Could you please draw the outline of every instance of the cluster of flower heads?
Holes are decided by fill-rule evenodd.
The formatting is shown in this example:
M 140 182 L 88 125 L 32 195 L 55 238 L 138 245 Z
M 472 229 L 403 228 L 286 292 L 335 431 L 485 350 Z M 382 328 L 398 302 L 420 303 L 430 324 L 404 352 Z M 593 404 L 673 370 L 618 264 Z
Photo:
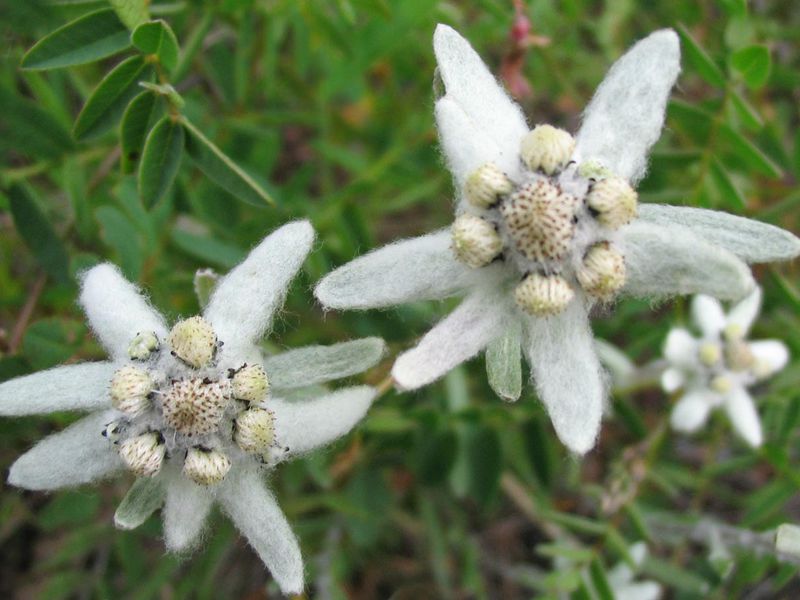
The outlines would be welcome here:
M 485 349 L 489 383 L 501 398 L 514 401 L 521 396 L 521 353 L 527 356 L 539 396 L 551 416 L 557 435 L 573 452 L 584 453 L 594 445 L 599 429 L 606 387 L 589 326 L 590 309 L 623 295 L 651 298 L 702 292 L 722 299 L 739 299 L 755 287 L 747 263 L 785 260 L 800 254 L 800 239 L 775 227 L 713 211 L 639 204 L 634 186 L 645 173 L 647 152 L 660 136 L 668 95 L 680 70 L 678 37 L 671 31 L 658 31 L 638 43 L 612 67 L 587 109 L 577 136 L 543 123 L 530 130 L 520 109 L 505 93 L 467 41 L 449 27 L 440 24 L 433 39 L 439 74 L 446 92 L 435 104 L 441 144 L 456 183 L 456 219 L 449 229 L 391 245 L 348 263 L 321 280 L 314 293 L 326 308 L 378 308 L 411 301 L 465 295 L 462 304 L 396 361 L 391 374 L 399 389 L 414 389 L 430 383 Z M 167 548 L 181 551 L 197 540 L 212 504 L 217 501 L 250 541 L 285 593 L 303 589 L 303 567 L 298 543 L 262 478 L 262 470 L 342 436 L 365 414 L 376 393 L 370 386 L 353 387 L 309 400 L 290 400 L 294 390 L 359 373 L 376 364 L 384 350 L 383 340 L 371 339 L 297 349 L 277 356 L 262 356 L 260 345 L 292 279 L 311 248 L 314 233 L 308 222 L 295 222 L 272 232 L 241 264 L 219 282 L 202 314 L 178 321 L 170 329 L 142 295 L 109 264 L 89 269 L 82 281 L 81 302 L 94 331 L 111 356 L 111 361 L 63 366 L 0 384 L 0 415 L 17 415 L 62 410 L 93 410 L 90 415 L 36 445 L 11 467 L 10 484 L 43 491 L 89 482 L 127 468 L 139 477 L 114 516 L 119 527 L 134 528 L 161 506 Z M 666 389 L 687 388 L 673 415 L 673 424 L 686 430 L 700 425 L 711 406 L 725 402 L 741 434 L 755 445 L 762 435 L 745 422 L 754 409 L 743 388 L 783 365 L 773 342 L 745 343 L 743 339 L 755 313 L 752 296 L 723 323 L 718 304 L 706 297 L 695 302 L 704 340 L 692 341 L 684 331 L 671 334 L 666 350 L 675 366 L 663 375 Z

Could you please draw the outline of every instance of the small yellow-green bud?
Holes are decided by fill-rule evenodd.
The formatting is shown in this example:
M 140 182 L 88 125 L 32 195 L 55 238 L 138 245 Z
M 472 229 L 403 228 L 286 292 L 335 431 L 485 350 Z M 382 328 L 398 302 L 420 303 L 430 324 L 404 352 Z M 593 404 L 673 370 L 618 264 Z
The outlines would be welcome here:
M 462 214 L 456 218 L 451 228 L 452 244 L 453 251 L 458 259 L 473 268 L 481 267 L 491 262 L 503 250 L 503 243 L 494 226 L 482 218 L 469 214 Z
M 232 393 L 234 398 L 252 403 L 260 403 L 266 399 L 269 385 L 267 375 L 263 367 L 257 364 L 251 365 L 246 365 L 234 372 L 231 378 L 231 385 Z
M 609 177 L 593 183 L 586 197 L 587 206 L 594 212 L 598 221 L 609 228 L 616 229 L 630 222 L 637 215 L 637 208 L 638 196 L 636 192 L 625 179 L 618 177 Z
M 698 354 L 701 363 L 707 367 L 710 367 L 718 363 L 721 357 L 721 352 L 719 347 L 717 344 L 706 342 L 701 345 L 699 349 Z
M 119 453 L 122 460 L 133 473 L 141 477 L 152 477 L 158 473 L 162 465 L 166 449 L 160 434 L 155 432 L 149 432 L 123 441 L 119 446 Z
M 469 203 L 478 208 L 485 209 L 495 204 L 501 196 L 509 194 L 513 189 L 513 184 L 506 174 L 493 163 L 487 163 L 472 173 L 467 179 L 465 185 L 465 195 Z
M 728 376 L 720 375 L 713 378 L 710 385 L 711 389 L 720 394 L 725 394 L 729 392 L 732 388 L 732 383 Z
M 558 275 L 547 276 L 536 273 L 531 273 L 516 288 L 514 294 L 516 303 L 523 311 L 536 316 L 547 316 L 559 314 L 565 309 L 574 296 L 574 291 L 566 280 Z
M 610 300 L 622 288 L 626 279 L 626 271 L 624 257 L 607 242 L 601 242 L 591 247 L 584 258 L 583 262 L 576 274 L 579 283 L 588 294 L 603 300 Z
M 253 453 L 263 452 L 274 442 L 274 416 L 271 411 L 261 408 L 251 408 L 238 415 L 235 421 L 234 436 L 235 442 L 243 451 Z
M 744 338 L 744 330 L 740 324 L 736 323 L 728 323 L 723 330 L 723 335 L 726 340 L 731 341 L 740 340 Z
M 231 466 L 231 461 L 225 454 L 217 450 L 200 447 L 189 448 L 184 461 L 183 470 L 184 475 L 196 483 L 205 486 L 216 484 L 222 481 L 228 472 Z
M 613 176 L 613 172 L 596 160 L 590 160 L 580 164 L 578 168 L 578 175 L 588 179 L 598 179 Z
M 531 170 L 541 170 L 550 175 L 564 168 L 570 160 L 575 147 L 575 140 L 568 132 L 550 125 L 538 125 L 524 137 L 521 143 L 520 154 L 523 161 Z
M 169 334 L 168 341 L 174 355 L 187 364 L 195 368 L 201 368 L 210 364 L 214 357 L 217 345 L 217 337 L 210 324 L 200 316 L 195 316 L 176 323 Z
M 224 415 L 229 399 L 227 386 L 205 379 L 196 378 L 189 380 L 183 380 L 174 382 L 169 390 L 161 396 L 162 414 L 165 422 L 179 433 L 192 437 L 209 434 L 216 430 Z
M 121 439 L 123 428 L 122 423 L 118 421 L 112 421 L 106 425 L 102 432 L 102 435 L 111 442 L 115 444 Z
M 159 340 L 154 332 L 139 332 L 134 338 L 130 344 L 128 350 L 129 357 L 134 360 L 138 360 L 143 361 L 148 359 L 159 347 Z
M 117 409 L 131 416 L 135 416 L 147 410 L 151 404 L 149 396 L 153 389 L 153 381 L 147 372 L 137 367 L 128 365 L 116 371 L 111 379 L 110 392 L 112 405 Z

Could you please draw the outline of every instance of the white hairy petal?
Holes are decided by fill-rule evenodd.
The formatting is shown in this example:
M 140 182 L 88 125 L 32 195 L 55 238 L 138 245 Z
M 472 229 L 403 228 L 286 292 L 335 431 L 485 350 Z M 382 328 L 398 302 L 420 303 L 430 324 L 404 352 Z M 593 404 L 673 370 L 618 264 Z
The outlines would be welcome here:
M 112 362 L 96 362 L 62 366 L 16 378 L 0 384 L 0 416 L 14 416 L 43 413 L 66 410 L 90 410 L 109 406 L 108 387 L 115 368 Z
M 643 177 L 646 169 L 647 155 L 650 148 L 659 138 L 664 120 L 669 93 L 680 71 L 680 49 L 678 37 L 673 30 L 659 30 L 637 43 L 612 66 L 585 111 L 583 122 L 577 137 L 574 158 L 579 162 L 596 160 L 616 174 L 634 183 Z
M 360 373 L 375 365 L 382 357 L 386 349 L 384 340 L 374 337 L 354 340 L 328 346 L 309 346 L 291 350 L 265 359 L 264 366 L 271 386 L 275 388 L 295 388 L 322 383 Z
M 413 390 L 433 382 L 461 363 L 473 357 L 485 348 L 502 330 L 502 326 L 509 318 L 511 309 L 507 300 L 493 290 L 479 290 L 471 294 L 449 315 L 432 328 L 422 339 L 416 347 L 400 355 L 393 366 L 392 375 L 398 387 L 403 390 Z
M 490 160 L 512 177 L 518 172 L 518 157 L 520 142 L 529 131 L 525 119 L 519 106 L 511 100 L 467 40 L 450 27 L 440 24 L 436 28 L 433 42 L 438 68 L 446 93 L 443 99 L 437 102 L 436 111 L 437 122 L 445 153 L 451 162 L 457 161 L 450 151 L 463 147 L 474 149 L 479 154 L 474 158 L 482 160 L 473 169 Z M 453 173 L 462 184 L 467 174 L 458 168 Z M 453 120 L 453 105 L 463 116 Z M 464 167 L 462 156 L 457 162 Z
M 261 339 L 271 324 L 273 314 L 282 305 L 288 287 L 310 251 L 314 238 L 314 231 L 309 221 L 296 221 L 283 226 L 272 233 L 253 249 L 245 260 L 219 281 L 204 312 L 204 316 L 211 324 L 218 337 L 224 344 L 221 350 L 221 360 L 224 364 L 238 357 L 249 355 L 254 344 Z
M 761 376 L 766 376 L 781 370 L 785 367 L 789 359 L 789 351 L 786 345 L 782 341 L 776 340 L 761 340 L 759 341 L 749 342 L 748 345 L 758 363 L 761 363 L 767 367 L 766 372 Z
M 680 328 L 674 328 L 668 334 L 664 346 L 664 357 L 673 365 L 692 368 L 697 364 L 697 355 L 699 343 L 687 330 Z
M 504 332 L 487 346 L 485 358 L 488 381 L 491 387 L 500 398 L 507 401 L 517 401 L 521 395 L 522 381 L 521 356 L 521 326 L 519 320 L 514 318 L 510 324 L 506 327 Z
M 705 424 L 713 404 L 714 399 L 711 392 L 704 390 L 694 390 L 684 395 L 675 405 L 670 416 L 670 423 L 673 429 L 680 432 L 689 433 L 696 431 Z
M 90 268 L 82 277 L 79 301 L 87 316 L 88 321 L 96 336 L 112 357 L 119 359 L 128 359 L 128 348 L 138 332 L 154 332 L 162 342 L 166 337 L 167 329 L 162 316 L 150 305 L 139 289 L 125 278 L 116 266 L 106 263 Z
M 141 477 L 135 481 L 118 507 L 114 515 L 114 522 L 116 527 L 126 530 L 133 529 L 141 525 L 157 510 L 163 505 L 165 494 L 162 478 L 158 475 L 153 477 Z
M 746 443 L 753 447 L 759 447 L 763 441 L 763 437 L 760 419 L 755 407 L 753 400 L 747 390 L 740 386 L 735 386 L 726 396 L 724 406 L 733 427 Z
M 164 483 L 166 491 L 164 506 L 162 511 L 165 545 L 169 551 L 178 552 L 191 548 L 198 542 L 214 500 L 214 495 L 210 488 L 198 485 L 181 474 L 179 466 L 171 464 L 164 471 Z
M 8 482 L 13 485 L 33 490 L 51 490 L 88 483 L 122 469 L 123 465 L 114 447 L 102 434 L 106 424 L 112 421 L 119 413 L 111 410 L 94 413 L 76 422 L 63 431 L 47 437 L 18 459 L 10 468 Z
M 800 255 L 800 238 L 781 228 L 754 220 L 728 214 L 724 212 L 698 208 L 650 204 L 639 205 L 639 216 L 642 220 L 656 224 L 669 225 L 674 224 L 689 228 L 698 236 L 715 245 L 719 245 L 748 263 L 756 263 L 789 260 Z
M 626 282 L 623 292 L 636 297 L 662 297 L 703 293 L 722 299 L 738 299 L 752 290 L 755 284 L 749 269 L 741 260 L 721 247 L 710 244 L 683 227 L 675 225 L 662 226 L 637 220 L 621 230 L 626 269 Z
M 705 337 L 712 338 L 717 338 L 726 325 L 726 317 L 721 304 L 717 299 L 704 294 L 698 294 L 692 299 L 691 308 L 692 318 Z
M 662 388 L 666 393 L 673 393 L 682 387 L 685 382 L 685 375 L 681 370 L 673 368 L 666 368 L 662 374 L 660 379 Z
M 358 386 L 340 389 L 330 394 L 309 400 L 288 401 L 275 398 L 268 400 L 265 406 L 274 412 L 276 439 L 279 444 L 288 448 L 289 455 L 296 455 L 305 453 L 327 444 L 345 435 L 363 418 L 375 397 L 376 392 L 374 388 L 367 386 Z
M 284 594 L 300 594 L 304 586 L 304 571 L 302 557 L 297 539 L 271 492 L 266 488 L 257 467 L 248 465 L 240 469 L 233 470 L 221 484 L 218 495 L 221 506 L 249 542 L 269 570 Z
M 456 294 L 474 283 L 479 275 L 493 271 L 494 267 L 486 267 L 480 270 L 472 269 L 457 261 L 450 246 L 451 240 L 449 229 L 415 238 L 403 240 L 373 251 L 338 268 L 321 280 L 315 290 L 315 295 L 325 308 L 346 309 L 361 309 L 386 307 L 419 300 L 441 299 Z
M 746 337 L 752 325 L 756 319 L 760 311 L 762 296 L 762 292 L 760 287 L 756 287 L 753 292 L 732 307 L 727 317 L 727 325 L 733 325 L 742 337 Z
M 526 352 L 538 393 L 550 416 L 559 439 L 573 452 L 584 454 L 594 446 L 599 431 L 605 393 L 603 373 L 595 350 L 586 307 L 577 298 L 561 314 L 544 318 L 526 317 L 527 339 Z
M 658 583 L 650 581 L 631 583 L 613 589 L 615 600 L 658 600 L 662 594 L 662 588 Z

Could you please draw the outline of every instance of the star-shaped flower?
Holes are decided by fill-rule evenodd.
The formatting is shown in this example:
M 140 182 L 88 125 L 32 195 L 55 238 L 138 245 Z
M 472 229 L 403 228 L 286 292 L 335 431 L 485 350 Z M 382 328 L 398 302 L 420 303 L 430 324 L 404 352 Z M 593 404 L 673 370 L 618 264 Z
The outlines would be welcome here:
M 516 400 L 521 394 L 520 348 L 527 356 L 539 394 L 562 441 L 575 452 L 584 453 L 594 445 L 599 428 L 605 391 L 604 378 L 594 349 L 588 316 L 592 306 L 624 294 L 648 298 L 701 292 L 732 300 L 747 294 L 755 284 L 745 263 L 786 259 L 800 254 L 800 239 L 775 227 L 714 211 L 638 204 L 633 186 L 645 173 L 647 152 L 660 135 L 669 92 L 679 72 L 679 41 L 673 30 L 658 31 L 633 46 L 610 70 L 585 112 L 582 126 L 576 137 L 546 124 L 529 129 L 521 110 L 503 91 L 471 46 L 451 28 L 440 24 L 433 36 L 438 72 L 446 92 L 435 104 L 440 141 L 456 184 L 456 219 L 451 228 L 393 244 L 348 263 L 323 279 L 314 293 L 327 308 L 372 308 L 464 294 L 464 302 L 422 338 L 418 346 L 397 358 L 392 373 L 398 387 L 411 390 L 433 382 L 455 366 L 486 349 L 487 374 L 492 387 L 503 399 Z
M 385 349 L 382 339 L 370 338 L 333 345 L 306 347 L 263 358 L 259 345 L 285 295 L 288 286 L 310 250 L 315 234 L 309 222 L 299 221 L 281 227 L 260 243 L 247 258 L 219 282 L 202 314 L 179 321 L 170 328 L 137 289 L 111 264 L 96 265 L 83 276 L 80 302 L 97 337 L 112 357 L 109 361 L 62 366 L 0 384 L 0 414 L 10 416 L 64 410 L 93 411 L 66 429 L 43 440 L 11 465 L 9 483 L 32 490 L 50 490 L 87 483 L 127 469 L 139 477 L 115 514 L 115 523 L 126 530 L 137 526 L 162 505 L 166 546 L 176 552 L 196 543 L 213 503 L 217 501 L 250 542 L 285 593 L 299 593 L 303 587 L 303 565 L 298 542 L 264 480 L 263 472 L 283 460 L 310 451 L 345 434 L 364 416 L 376 393 L 370 386 L 351 387 L 308 400 L 290 400 L 293 390 L 356 374 L 376 364 Z
M 747 335 L 759 312 L 761 300 L 761 290 L 757 288 L 725 314 L 718 300 L 704 295 L 695 296 L 692 303 L 692 318 L 702 335 L 696 339 L 685 329 L 677 328 L 670 331 L 665 343 L 664 354 L 669 366 L 664 372 L 661 379 L 662 386 L 669 394 L 683 389 L 683 394 L 673 409 L 670 420 L 673 429 L 684 432 L 694 432 L 704 425 L 712 409 L 724 408 L 736 432 L 752 447 L 759 447 L 764 439 L 759 417 L 747 388 L 773 375 L 788 363 L 789 353 L 785 344 L 778 340 L 747 341 Z

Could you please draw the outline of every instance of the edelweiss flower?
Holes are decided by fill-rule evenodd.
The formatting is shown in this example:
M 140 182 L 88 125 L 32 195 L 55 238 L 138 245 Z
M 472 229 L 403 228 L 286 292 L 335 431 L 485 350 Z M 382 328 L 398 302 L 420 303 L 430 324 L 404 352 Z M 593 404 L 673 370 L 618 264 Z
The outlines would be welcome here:
M 750 446 L 759 447 L 763 440 L 761 425 L 753 400 L 746 388 L 770 376 L 784 367 L 790 357 L 787 347 L 779 340 L 746 341 L 747 335 L 759 312 L 761 299 L 761 290 L 757 288 L 725 315 L 719 302 L 710 296 L 698 295 L 692 301 L 692 318 L 703 335 L 696 339 L 685 329 L 671 329 L 665 343 L 664 354 L 669 364 L 661 379 L 663 389 L 670 393 L 683 389 L 684 393 L 675 406 L 670 419 L 673 429 L 684 432 L 693 432 L 703 426 L 713 408 L 723 407 L 737 432 Z
M 592 341 L 587 314 L 594 303 L 611 301 L 619 294 L 653 297 L 702 292 L 722 298 L 740 298 L 754 285 L 745 263 L 791 258 L 800 252 L 800 239 L 771 226 L 713 211 L 638 204 L 633 185 L 644 175 L 647 152 L 660 135 L 668 94 L 679 72 L 679 45 L 676 33 L 663 29 L 640 41 L 612 67 L 585 112 L 582 126 L 576 137 L 546 124 L 529 129 L 520 108 L 506 95 L 466 40 L 448 26 L 439 25 L 434 36 L 434 48 L 446 94 L 436 101 L 436 117 L 442 146 L 455 180 L 457 203 L 455 224 L 448 230 L 398 242 L 353 261 L 325 277 L 316 289 L 317 298 L 328 308 L 370 308 L 464 294 L 462 304 L 427 334 L 416 347 L 397 358 L 392 374 L 400 389 L 422 387 L 486 348 L 488 380 L 500 397 L 515 401 L 521 393 L 520 347 L 527 355 L 540 397 L 549 412 L 560 439 L 575 452 L 584 453 L 593 446 L 600 424 L 605 386 Z
M 375 395 L 373 387 L 350 387 L 312 400 L 288 401 L 291 390 L 359 373 L 377 362 L 385 347 L 376 337 L 324 347 L 313 346 L 263 358 L 258 345 L 282 303 L 287 288 L 311 248 L 315 233 L 308 222 L 300 221 L 279 228 L 256 247 L 244 261 L 219 282 L 202 315 L 180 320 L 168 331 L 163 319 L 113 265 L 105 264 L 90 269 L 83 278 L 80 301 L 99 340 L 111 355 L 111 361 L 63 366 L 0 384 L 0 415 L 21 415 L 63 410 L 90 410 L 96 412 L 42 441 L 11 465 L 9 483 L 32 490 L 49 490 L 86 483 L 126 469 L 139 477 L 114 516 L 117 525 L 128 530 L 142 524 L 162 503 L 166 547 L 177 552 L 195 543 L 215 500 L 248 539 L 285 593 L 299 593 L 303 587 L 303 565 L 297 540 L 263 479 L 263 471 L 279 462 L 321 446 L 345 434 L 362 418 Z

